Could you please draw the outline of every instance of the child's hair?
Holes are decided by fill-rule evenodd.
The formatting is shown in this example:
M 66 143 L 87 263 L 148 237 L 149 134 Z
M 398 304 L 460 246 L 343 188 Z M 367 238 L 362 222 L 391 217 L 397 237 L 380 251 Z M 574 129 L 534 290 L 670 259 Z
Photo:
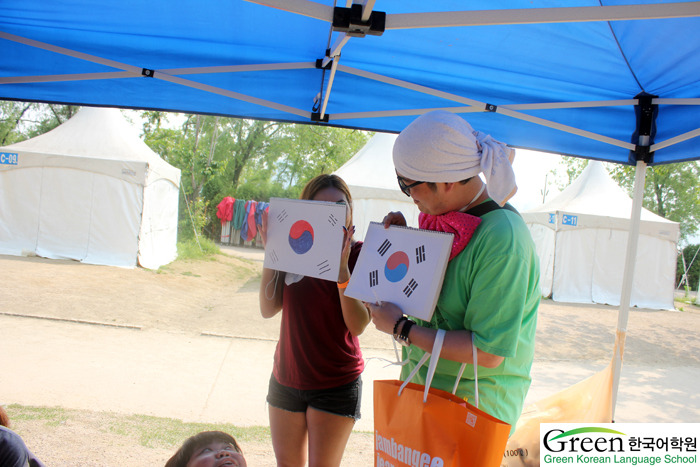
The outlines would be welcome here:
M 205 431 L 192 436 L 186 440 L 174 455 L 166 462 L 165 467 L 185 467 L 196 450 L 213 442 L 218 441 L 230 443 L 237 452 L 243 454 L 234 437 L 222 431 Z
M 0 424 L 1 426 L 5 426 L 6 428 L 10 428 L 10 421 L 8 416 L 6 412 L 2 406 L 0 404 Z

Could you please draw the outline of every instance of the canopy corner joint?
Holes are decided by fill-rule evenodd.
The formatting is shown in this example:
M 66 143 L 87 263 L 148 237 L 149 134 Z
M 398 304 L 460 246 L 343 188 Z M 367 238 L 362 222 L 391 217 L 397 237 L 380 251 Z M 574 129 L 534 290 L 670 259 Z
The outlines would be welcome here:
M 630 165 L 636 165 L 637 161 L 642 161 L 647 164 L 653 163 L 654 155 L 654 151 L 649 150 L 654 143 L 654 138 L 656 134 L 656 120 L 658 113 L 658 104 L 653 104 L 653 99 L 658 98 L 658 96 L 642 92 L 634 96 L 638 103 L 635 105 L 636 125 L 635 133 L 633 133 L 631 142 L 635 145 L 635 149 L 630 151 L 629 160 Z
M 316 69 L 320 69 L 329 70 L 332 68 L 333 59 L 330 55 L 330 49 L 326 49 L 326 54 L 324 59 L 316 59 L 315 66 Z M 328 59 L 325 65 L 323 64 L 326 59 Z
M 141 75 L 148 78 L 153 78 L 154 76 L 155 70 L 152 69 L 142 68 Z
M 386 12 L 371 11 L 368 21 L 362 21 L 362 14 L 363 6 L 359 4 L 353 4 L 350 8 L 338 7 L 334 7 L 332 27 L 333 31 L 344 32 L 349 36 L 354 37 L 364 37 L 368 34 L 377 36 L 381 36 L 385 32 L 386 18 Z
M 322 119 L 321 116 L 320 112 L 312 112 L 311 115 L 311 121 L 314 122 L 319 122 L 328 123 L 329 121 L 329 115 L 330 114 L 326 113 L 324 115 Z

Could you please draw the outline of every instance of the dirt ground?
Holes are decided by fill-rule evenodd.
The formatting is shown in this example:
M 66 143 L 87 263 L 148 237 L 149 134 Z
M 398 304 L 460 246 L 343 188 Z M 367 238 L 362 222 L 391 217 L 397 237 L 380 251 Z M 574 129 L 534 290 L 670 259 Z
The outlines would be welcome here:
M 259 317 L 257 305 L 260 273 L 262 266 L 260 252 L 237 252 L 229 250 L 208 261 L 177 261 L 157 271 L 96 266 L 69 261 L 0 256 L 0 270 L 3 278 L 0 305 L 0 314 L 42 317 L 46 319 L 79 321 L 196 334 L 208 334 L 276 340 L 279 330 L 279 317 L 264 321 Z M 617 308 L 608 306 L 563 304 L 544 299 L 540 307 L 537 332 L 536 359 L 548 361 L 582 361 L 605 364 L 610 360 L 618 317 Z M 695 337 L 700 325 L 700 308 L 677 302 L 684 311 L 656 311 L 631 309 L 625 353 L 625 363 L 655 366 L 700 366 L 700 341 Z M 86 439 L 92 451 L 98 451 L 107 459 L 136 459 L 128 465 L 162 465 L 173 449 L 143 447 L 136 438 L 99 431 L 99 413 L 75 413 L 69 430 L 58 431 L 27 420 L 19 426 L 29 446 L 51 446 L 39 456 L 48 465 L 67 465 L 67 459 L 73 459 L 86 449 Z M 364 465 L 359 459 L 367 459 L 367 449 L 372 450 L 372 436 L 366 433 L 353 433 L 343 465 Z M 254 460 L 274 459 L 270 443 L 251 443 L 244 448 L 251 466 L 262 465 Z M 370 325 L 361 340 L 362 347 L 389 348 L 387 338 Z M 95 412 L 109 411 L 109 407 L 94 407 Z

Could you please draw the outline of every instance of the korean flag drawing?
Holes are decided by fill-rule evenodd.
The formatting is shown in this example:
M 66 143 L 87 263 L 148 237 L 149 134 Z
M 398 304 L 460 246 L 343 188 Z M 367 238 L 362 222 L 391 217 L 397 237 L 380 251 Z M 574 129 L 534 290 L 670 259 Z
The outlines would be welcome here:
M 334 281 L 338 278 L 344 226 L 346 217 L 346 205 L 329 202 L 273 198 L 270 201 L 267 226 L 268 230 L 265 251 L 264 267 L 287 272 Z
M 392 226 L 386 230 L 381 223 L 371 222 L 349 284 L 345 291 L 345 295 L 367 302 L 385 301 L 395 303 L 408 315 L 428 321 L 431 319 L 441 289 L 453 239 L 453 234 L 404 227 Z

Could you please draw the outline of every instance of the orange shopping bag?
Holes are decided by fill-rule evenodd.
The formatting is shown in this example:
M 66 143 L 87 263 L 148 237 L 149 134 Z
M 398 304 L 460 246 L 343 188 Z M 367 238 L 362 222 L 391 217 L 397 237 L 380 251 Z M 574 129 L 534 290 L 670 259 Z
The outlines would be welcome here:
M 444 337 L 444 330 L 440 330 L 434 345 L 425 386 L 409 382 L 431 354 L 426 353 L 405 382 L 394 380 L 378 380 L 374 382 L 375 467 L 395 466 L 432 467 L 452 466 L 459 467 L 500 467 L 510 430 L 510 425 L 484 412 L 451 393 L 430 387 Z

